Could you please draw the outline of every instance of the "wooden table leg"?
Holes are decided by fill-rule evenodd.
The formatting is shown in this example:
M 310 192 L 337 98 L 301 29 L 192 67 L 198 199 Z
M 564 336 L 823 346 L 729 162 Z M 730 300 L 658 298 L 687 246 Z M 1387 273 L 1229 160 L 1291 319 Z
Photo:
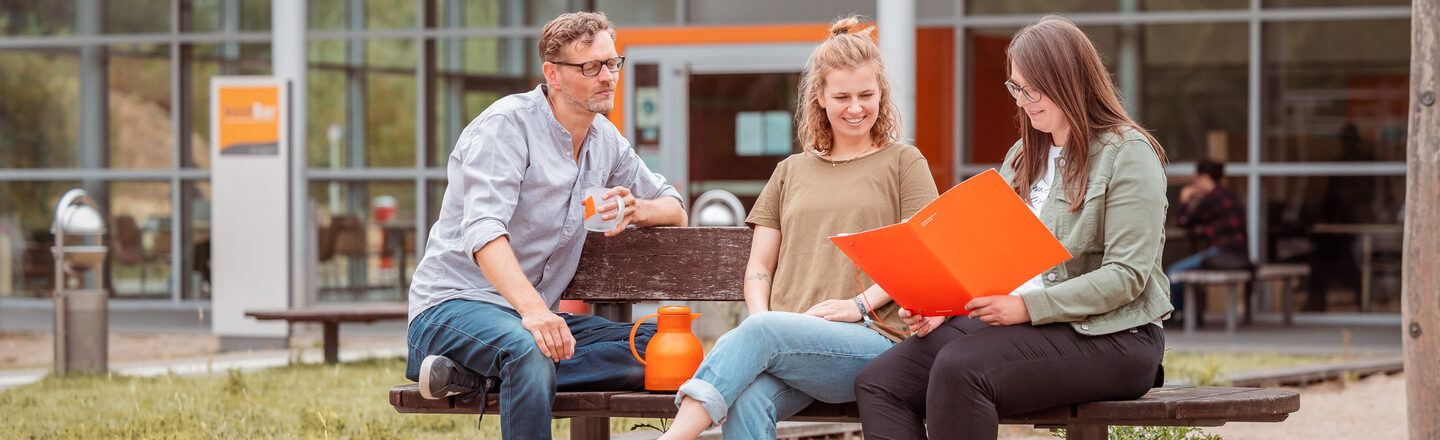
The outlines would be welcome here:
M 327 364 L 334 364 L 338 363 L 338 330 L 339 322 L 335 321 L 322 321 L 323 331 L 323 339 L 324 359 Z
M 1198 294 L 1198 289 L 1202 287 L 1193 282 L 1184 284 L 1183 301 L 1183 321 L 1184 333 L 1188 336 L 1193 334 L 1196 327 L 1196 321 L 1198 313 L 1196 309 L 1196 297 Z
M 1257 293 L 1261 288 L 1258 280 L 1253 279 L 1249 282 L 1245 283 L 1243 292 L 1242 302 L 1245 306 L 1243 318 L 1243 323 L 1250 326 L 1253 322 L 1254 311 L 1258 309 L 1261 295 Z
M 1226 330 L 1227 336 L 1233 336 L 1237 328 L 1237 317 L 1238 299 L 1243 283 L 1233 283 L 1228 286 L 1226 314 Z
M 1286 326 L 1293 325 L 1293 312 L 1292 297 L 1295 291 L 1298 287 L 1299 281 L 1299 277 L 1290 277 L 1282 280 L 1279 292 L 1283 316 L 1283 321 Z
M 1362 312 L 1370 312 L 1372 308 L 1371 305 L 1371 298 L 1372 294 L 1371 289 L 1372 279 L 1371 275 L 1372 257 L 1371 253 L 1373 248 L 1372 236 L 1369 234 L 1361 234 L 1361 274 L 1360 299 L 1359 310 Z
M 572 417 L 570 420 L 570 432 L 572 440 L 590 439 L 591 440 L 608 440 L 610 437 L 610 421 L 608 417 Z

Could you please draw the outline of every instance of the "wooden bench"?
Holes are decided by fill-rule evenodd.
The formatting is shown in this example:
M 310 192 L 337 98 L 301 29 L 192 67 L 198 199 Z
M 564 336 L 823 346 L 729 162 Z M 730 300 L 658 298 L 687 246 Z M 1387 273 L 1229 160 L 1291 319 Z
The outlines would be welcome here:
M 742 280 L 750 246 L 751 230 L 741 227 L 719 228 L 660 228 L 634 229 L 612 238 L 593 232 L 587 237 L 577 274 L 561 298 L 585 300 L 595 305 L 596 313 L 616 321 L 630 321 L 629 303 L 640 301 L 677 300 L 700 301 L 743 301 Z M 1003 418 L 1000 423 L 1033 425 L 1042 428 L 1067 428 L 1067 439 L 1104 439 L 1109 425 L 1172 426 L 1218 426 L 1228 422 L 1279 422 L 1299 408 L 1299 395 L 1291 391 L 1251 388 L 1181 386 L 1156 388 L 1138 400 L 1095 402 L 1058 407 L 1023 415 Z M 674 393 L 615 391 L 610 392 L 559 392 L 553 404 L 552 416 L 571 418 L 571 436 L 575 439 L 609 439 L 610 417 L 674 417 Z M 399 413 L 498 414 L 498 396 L 490 394 L 482 410 L 479 402 L 463 403 L 454 397 L 429 401 L 421 397 L 415 383 L 390 388 L 389 401 Z M 859 422 L 856 404 L 829 404 L 817 402 L 788 420 Z
M 1310 266 L 1306 264 L 1265 263 L 1257 266 L 1254 282 L 1256 286 L 1266 286 L 1267 290 L 1279 299 L 1284 323 L 1286 325 L 1293 325 L 1294 294 L 1298 287 L 1301 279 L 1310 275 Z M 1246 312 L 1247 323 L 1250 318 L 1250 309 L 1258 309 L 1258 299 L 1252 299 L 1250 308 Z
M 1254 278 L 1250 270 L 1218 270 L 1196 269 L 1179 273 L 1172 277 L 1171 282 L 1184 283 L 1183 302 L 1183 326 L 1186 336 L 1192 335 L 1200 317 L 1202 304 L 1197 304 L 1198 298 L 1207 286 L 1216 285 L 1226 287 L 1226 334 L 1233 336 L 1237 326 L 1236 316 L 1240 294 L 1246 291 L 1246 286 Z
M 1201 289 L 1214 285 L 1225 287 L 1227 295 L 1226 306 L 1226 335 L 1233 335 L 1237 327 L 1236 322 L 1242 291 L 1247 305 L 1244 311 L 1244 323 L 1252 322 L 1254 310 L 1259 308 L 1259 296 L 1253 294 L 1252 285 L 1280 284 L 1279 289 L 1269 289 L 1280 300 L 1284 325 L 1293 324 L 1293 295 L 1301 278 L 1310 275 L 1309 265 L 1297 264 L 1268 263 L 1258 265 L 1253 272 L 1248 270 L 1220 270 L 1198 269 L 1183 272 L 1175 275 L 1171 281 L 1185 284 L 1184 299 L 1184 330 L 1187 335 L 1193 334 L 1204 304 L 1198 305 Z
M 345 322 L 369 323 L 387 320 L 406 320 L 408 311 L 406 304 L 370 304 L 339 308 L 316 308 L 294 309 L 260 310 L 246 311 L 245 315 L 258 320 L 283 320 L 289 323 L 304 322 L 317 322 L 322 324 L 323 332 L 323 346 L 325 362 L 333 364 L 338 362 L 339 334 L 339 324 Z

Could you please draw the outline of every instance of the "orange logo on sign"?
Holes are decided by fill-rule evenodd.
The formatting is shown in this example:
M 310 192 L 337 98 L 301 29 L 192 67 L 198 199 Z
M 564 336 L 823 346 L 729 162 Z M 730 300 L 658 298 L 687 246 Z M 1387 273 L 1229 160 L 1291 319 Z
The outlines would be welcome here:
M 228 155 L 271 155 L 278 154 L 280 127 L 279 88 L 275 86 L 233 86 L 219 88 L 217 97 L 220 109 L 218 133 L 219 154 Z

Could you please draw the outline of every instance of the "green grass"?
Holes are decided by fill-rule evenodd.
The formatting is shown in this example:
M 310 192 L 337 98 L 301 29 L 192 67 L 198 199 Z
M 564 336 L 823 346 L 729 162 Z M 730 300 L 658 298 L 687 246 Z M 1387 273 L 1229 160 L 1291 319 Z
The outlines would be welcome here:
M 201 377 L 166 376 L 147 378 L 117 376 L 95 376 L 47 377 L 36 384 L 0 391 L 0 439 L 83 438 L 87 439 L 206 438 L 408 439 L 500 438 L 498 416 L 485 416 L 477 431 L 476 416 L 397 414 L 387 401 L 388 388 L 404 382 L 404 360 L 384 359 L 335 365 L 299 365 L 246 373 L 237 371 Z M 661 425 L 657 419 L 617 419 L 612 419 L 612 432 L 626 432 L 635 424 Z M 568 420 L 553 420 L 551 429 L 556 438 L 568 437 Z
M 113 375 L 97 376 L 46 377 L 38 383 L 0 391 L 0 439 L 88 438 L 222 438 L 395 439 L 499 438 L 499 416 L 486 416 L 477 431 L 475 416 L 397 414 L 387 401 L 388 388 L 404 382 L 404 360 L 386 359 L 331 365 L 295 365 L 253 372 L 232 371 L 206 376 L 142 378 Z M 1329 361 L 1338 357 L 1262 354 L 1171 352 L 1166 355 L 1167 376 L 1202 385 L 1222 384 L 1225 373 Z M 612 432 L 628 432 L 636 425 L 662 426 L 658 419 L 630 419 L 612 418 Z M 568 437 L 568 420 L 553 420 L 552 431 L 557 438 Z
M 1195 385 L 1229 385 L 1228 376 L 1232 373 L 1302 365 L 1342 360 L 1348 358 L 1344 356 L 1292 355 L 1268 353 L 1227 353 L 1167 351 L 1164 362 L 1167 381 L 1175 381 Z

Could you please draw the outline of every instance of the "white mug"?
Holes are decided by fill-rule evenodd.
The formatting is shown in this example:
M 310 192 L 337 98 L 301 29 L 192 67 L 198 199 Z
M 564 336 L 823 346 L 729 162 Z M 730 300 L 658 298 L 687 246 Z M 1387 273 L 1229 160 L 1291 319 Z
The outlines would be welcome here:
M 610 189 L 597 187 L 586 189 L 584 193 L 584 207 L 585 211 L 584 226 L 588 231 L 606 232 L 616 229 L 624 215 L 623 197 L 617 195 L 605 200 L 603 195 Z M 601 209 L 612 203 L 617 208 L 613 211 L 616 217 L 610 220 L 602 220 L 604 216 L 611 212 L 600 212 Z

